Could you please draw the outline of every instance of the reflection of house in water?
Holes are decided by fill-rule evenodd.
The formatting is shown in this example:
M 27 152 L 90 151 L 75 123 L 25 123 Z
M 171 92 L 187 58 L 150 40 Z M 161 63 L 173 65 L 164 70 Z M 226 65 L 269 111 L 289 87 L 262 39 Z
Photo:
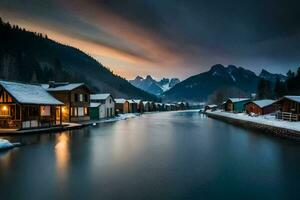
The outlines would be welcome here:
M 25 129 L 29 128 L 48 127 L 52 126 L 61 125 L 61 107 L 63 103 L 59 101 L 52 96 L 44 89 L 41 86 L 37 85 L 18 83 L 14 82 L 0 81 L 0 128 Z

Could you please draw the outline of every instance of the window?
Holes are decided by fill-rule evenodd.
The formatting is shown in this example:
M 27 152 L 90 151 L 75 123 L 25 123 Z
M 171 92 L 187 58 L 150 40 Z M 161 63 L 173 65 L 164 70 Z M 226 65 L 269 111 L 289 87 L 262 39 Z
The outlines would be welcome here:
M 51 111 L 50 106 L 40 106 L 40 115 L 43 116 L 50 116 L 50 109 Z
M 84 97 L 86 103 L 87 101 L 88 103 L 88 94 L 84 94 L 85 99 Z
M 83 94 L 79 94 L 79 101 L 82 102 L 83 102 Z
M 110 97 L 109 101 L 110 105 L 112 101 Z
M 84 108 L 82 107 L 78 107 L 78 116 L 84 116 Z
M 78 112 L 77 107 L 71 107 L 71 116 L 77 116 L 78 114 Z
M 86 107 L 84 107 L 84 115 L 88 115 L 88 108 Z

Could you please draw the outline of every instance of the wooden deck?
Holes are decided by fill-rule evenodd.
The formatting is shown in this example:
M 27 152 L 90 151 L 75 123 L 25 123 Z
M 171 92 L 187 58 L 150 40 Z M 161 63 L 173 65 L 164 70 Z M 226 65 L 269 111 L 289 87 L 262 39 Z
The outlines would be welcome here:
M 294 114 L 289 112 L 277 112 L 276 114 L 276 118 L 279 119 L 285 120 L 288 121 L 299 121 L 299 116 L 298 114 Z

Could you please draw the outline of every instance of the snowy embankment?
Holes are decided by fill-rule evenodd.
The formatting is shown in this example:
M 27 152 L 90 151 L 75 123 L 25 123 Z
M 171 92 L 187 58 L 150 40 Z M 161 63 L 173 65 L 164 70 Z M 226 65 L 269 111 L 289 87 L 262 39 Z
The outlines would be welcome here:
M 266 125 L 279 128 L 282 128 L 295 131 L 300 132 L 300 122 L 293 122 L 276 119 L 274 115 L 253 116 L 250 116 L 245 113 L 238 113 L 238 114 L 221 111 L 207 111 L 208 114 L 225 117 L 248 122 L 253 122 L 259 124 Z
M 14 144 L 10 143 L 9 141 L 4 139 L 0 139 L 0 150 L 4 150 L 9 149 L 14 147 Z
M 125 114 L 120 114 L 117 116 L 113 118 L 104 120 L 100 122 L 112 122 L 116 121 L 125 120 L 130 118 L 134 118 L 140 115 L 139 113 L 129 113 Z

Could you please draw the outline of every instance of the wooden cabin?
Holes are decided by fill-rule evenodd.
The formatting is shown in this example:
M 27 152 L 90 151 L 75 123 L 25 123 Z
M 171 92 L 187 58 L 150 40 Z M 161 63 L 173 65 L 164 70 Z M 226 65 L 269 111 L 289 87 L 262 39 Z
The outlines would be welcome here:
M 129 113 L 130 111 L 130 107 L 129 102 L 125 99 L 115 99 L 115 107 L 118 114 L 122 114 Z
M 64 103 L 64 105 L 62 108 L 62 118 L 63 122 L 77 122 L 86 121 L 90 120 L 89 110 L 90 104 L 90 91 L 88 87 L 83 83 L 61 83 L 50 81 L 49 84 L 42 84 L 43 87 L 53 96 L 57 99 Z
M 274 102 L 274 104 L 276 112 L 276 117 L 279 119 L 287 120 L 292 121 L 300 121 L 300 96 L 285 96 Z
M 251 101 L 245 104 L 245 109 L 248 114 L 263 115 L 269 114 L 275 112 L 273 104 L 276 101 L 272 100 L 266 99 L 263 100 Z
M 25 129 L 58 126 L 62 125 L 62 119 L 61 112 L 63 103 L 56 99 L 48 93 L 45 89 L 38 85 L 27 84 L 12 82 L 4 81 L 0 81 L 0 129 Z
M 135 100 L 137 99 L 133 100 L 137 103 L 137 112 L 142 113 L 144 112 L 144 105 L 142 100 Z
M 204 109 L 204 111 L 211 110 L 209 111 L 213 111 L 217 110 L 218 106 L 214 104 L 209 104 L 211 105 L 206 105 Z
M 224 108 L 225 106 L 225 111 L 230 112 L 236 112 L 236 113 L 240 112 L 244 112 L 245 108 L 244 105 L 250 101 L 250 99 L 248 98 L 229 98 L 226 102 Z
M 132 113 L 137 113 L 138 111 L 138 106 L 137 102 L 136 102 L 133 100 L 127 100 L 129 103 L 129 112 Z
M 93 102 L 94 103 L 99 103 L 102 105 L 95 107 L 91 107 L 92 110 L 93 108 L 93 116 L 96 108 L 97 109 L 98 109 L 99 114 L 99 118 L 98 119 L 110 118 L 115 116 L 115 101 L 111 94 L 107 93 L 103 94 L 94 94 L 90 95 L 91 106 Z M 93 104 L 93 106 L 96 106 L 98 104 Z M 91 117 L 91 114 L 90 115 Z
M 149 112 L 150 110 L 150 102 L 148 101 L 143 101 L 143 104 L 144 112 Z
M 179 110 L 184 110 L 188 109 L 188 103 L 186 102 L 178 102 L 177 105 Z

